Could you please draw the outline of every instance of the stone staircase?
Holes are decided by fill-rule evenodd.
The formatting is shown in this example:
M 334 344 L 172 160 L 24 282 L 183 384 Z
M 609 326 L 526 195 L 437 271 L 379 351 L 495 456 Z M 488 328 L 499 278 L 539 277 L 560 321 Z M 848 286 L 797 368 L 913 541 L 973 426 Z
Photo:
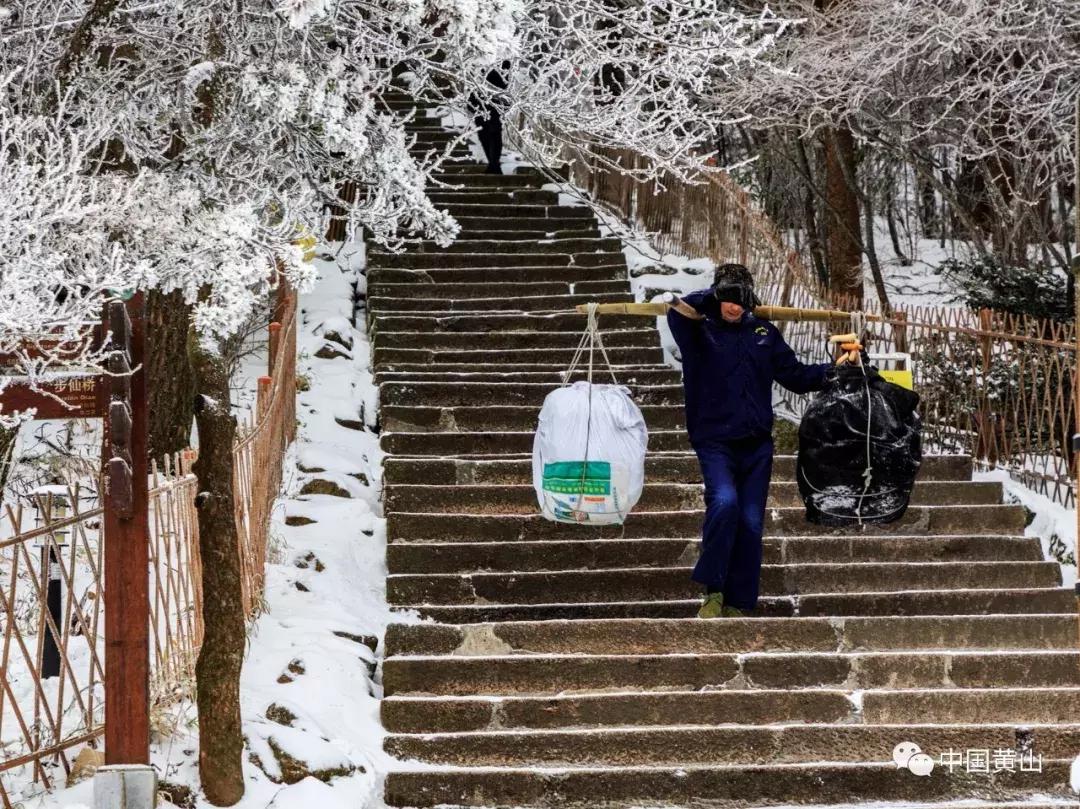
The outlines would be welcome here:
M 385 747 L 400 763 L 385 779 L 385 801 L 392 806 L 738 807 L 892 802 L 894 806 L 945 806 L 955 799 L 982 799 L 978 806 L 1076 806 L 1068 785 L 1068 765 L 1080 751 L 1080 659 L 1074 598 L 1035 538 L 1024 536 L 1024 509 L 1003 503 L 1000 484 L 972 482 L 970 458 L 928 457 L 909 512 L 899 524 L 860 531 L 826 531 L 805 522 L 793 480 L 793 458 L 777 457 L 764 548 L 762 596 L 755 616 L 696 620 L 699 592 L 689 578 L 702 520 L 700 474 L 685 439 L 679 373 L 664 364 L 654 321 L 610 316 L 601 323 L 620 381 L 630 386 L 651 430 L 645 494 L 624 527 L 591 528 L 551 524 L 537 515 L 529 458 L 538 407 L 569 361 L 584 324 L 582 316 L 547 314 L 591 299 L 632 300 L 618 242 L 602 238 L 587 208 L 562 206 L 534 169 L 490 177 L 461 149 L 441 179 L 463 186 L 433 194 L 462 224 L 461 238 L 447 251 L 422 242 L 403 255 L 369 252 L 367 308 L 380 393 L 389 601 L 435 621 L 393 625 L 386 632 L 382 670 Z M 892 749 L 904 741 L 916 742 L 937 765 L 928 778 L 896 766 Z M 434 118 L 417 118 L 418 144 L 441 145 L 446 137 Z M 969 758 L 950 768 L 940 761 L 950 751 L 988 750 L 987 773 Z M 404 95 L 387 103 L 403 108 L 415 103 Z

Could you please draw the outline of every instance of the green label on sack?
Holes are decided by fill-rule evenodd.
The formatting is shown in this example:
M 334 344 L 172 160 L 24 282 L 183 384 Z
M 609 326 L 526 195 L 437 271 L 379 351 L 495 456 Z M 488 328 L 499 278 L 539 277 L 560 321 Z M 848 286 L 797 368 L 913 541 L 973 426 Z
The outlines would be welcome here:
M 552 462 L 544 465 L 542 484 L 543 489 L 554 493 L 596 495 L 607 495 L 611 493 L 611 470 L 609 462 L 595 461 L 589 462 L 573 461 Z

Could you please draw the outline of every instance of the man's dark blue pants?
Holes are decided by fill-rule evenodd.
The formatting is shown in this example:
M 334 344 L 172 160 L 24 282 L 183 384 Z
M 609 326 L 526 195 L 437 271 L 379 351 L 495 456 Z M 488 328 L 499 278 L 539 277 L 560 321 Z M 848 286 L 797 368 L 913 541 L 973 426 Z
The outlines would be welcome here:
M 723 592 L 725 604 L 746 610 L 755 609 L 759 593 L 765 511 L 772 469 L 773 443 L 771 435 L 711 443 L 694 447 L 699 460 L 705 487 L 705 513 L 701 552 L 691 578 L 705 586 L 707 592 Z

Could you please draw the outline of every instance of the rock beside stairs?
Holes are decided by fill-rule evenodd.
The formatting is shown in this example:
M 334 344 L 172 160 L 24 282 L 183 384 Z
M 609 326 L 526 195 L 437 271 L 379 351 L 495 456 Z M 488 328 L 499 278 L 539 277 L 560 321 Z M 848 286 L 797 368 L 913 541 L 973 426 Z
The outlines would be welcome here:
M 387 805 L 407 807 L 761 807 L 782 805 L 1005 808 L 1077 805 L 1068 785 L 1070 761 L 1080 750 L 1080 657 L 1075 600 L 1037 538 L 1026 536 L 1023 508 L 1003 503 L 1001 485 L 972 482 L 969 457 L 927 457 L 907 516 L 894 525 L 831 531 L 806 523 L 793 481 L 793 458 L 777 456 L 768 514 L 760 605 L 751 617 L 696 620 L 699 593 L 687 576 L 698 552 L 702 507 L 700 472 L 684 437 L 680 377 L 663 359 L 654 321 L 622 317 L 601 321 L 610 355 L 644 411 L 651 432 L 645 494 L 625 526 L 600 529 L 552 524 L 537 517 L 529 460 L 539 404 L 568 364 L 585 323 L 570 307 L 592 299 L 632 300 L 625 261 L 616 241 L 604 239 L 588 209 L 563 205 L 533 169 L 498 178 L 484 173 L 420 105 L 415 150 L 451 148 L 461 158 L 448 164 L 434 198 L 462 222 L 462 239 L 445 251 L 422 241 L 399 253 L 370 252 L 368 313 L 380 399 L 390 603 L 432 620 L 389 627 L 383 668 L 385 749 L 399 761 L 384 783 Z M 892 759 L 901 742 L 915 743 L 935 762 L 930 776 L 918 776 Z M 403 95 L 387 102 L 403 110 L 417 103 Z

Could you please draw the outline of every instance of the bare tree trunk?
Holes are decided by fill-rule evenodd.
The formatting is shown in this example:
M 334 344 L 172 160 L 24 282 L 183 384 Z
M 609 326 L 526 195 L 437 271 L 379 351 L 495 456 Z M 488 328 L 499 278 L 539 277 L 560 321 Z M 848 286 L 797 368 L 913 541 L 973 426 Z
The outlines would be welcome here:
M 888 297 L 881 267 L 877 253 L 874 230 L 874 209 L 871 195 L 867 193 L 864 200 L 865 212 L 864 220 L 865 230 L 865 251 L 870 267 L 875 288 L 884 314 L 891 314 L 892 310 Z
M 192 331 L 187 342 L 198 393 L 195 405 L 195 416 L 199 433 L 199 453 L 194 469 L 201 488 L 196 500 L 202 561 L 203 606 L 205 634 L 195 669 L 199 726 L 199 773 L 205 796 L 215 806 L 229 806 L 238 802 L 244 795 L 239 681 L 245 646 L 245 618 L 242 601 L 240 555 L 235 521 L 233 483 L 233 446 L 237 427 L 230 408 L 229 380 L 226 359 L 219 353 L 206 350 Z
M 916 180 L 919 198 L 919 203 L 917 208 L 923 237 L 928 239 L 939 238 L 941 223 L 938 211 L 936 195 L 934 185 L 925 178 L 924 173 L 916 170 Z
M 895 205 L 890 188 L 890 197 L 886 211 L 886 218 L 890 239 L 896 256 L 901 266 L 911 266 L 914 262 L 904 252 L 901 245 L 895 215 Z
M 166 295 L 151 289 L 147 302 L 147 346 L 149 409 L 149 453 L 151 458 L 158 459 L 186 448 L 190 445 L 192 421 L 194 416 L 195 380 L 187 350 L 188 333 L 190 326 L 190 307 L 185 304 L 181 292 L 175 291 Z
M 829 279 L 824 248 L 820 235 L 814 200 L 814 193 L 812 185 L 813 173 L 807 152 L 802 138 L 796 137 L 795 142 L 796 151 L 805 181 L 805 192 L 802 198 L 804 226 L 807 232 L 808 245 L 813 264 L 818 278 L 823 284 L 828 285 Z
M 846 300 L 849 305 L 860 305 L 863 299 L 862 247 L 859 235 L 861 227 L 859 204 L 857 193 L 846 177 L 845 165 L 854 165 L 854 138 L 848 127 L 836 127 L 826 135 L 825 158 L 827 210 L 825 215 L 826 227 L 826 244 L 830 289 L 833 295 Z

